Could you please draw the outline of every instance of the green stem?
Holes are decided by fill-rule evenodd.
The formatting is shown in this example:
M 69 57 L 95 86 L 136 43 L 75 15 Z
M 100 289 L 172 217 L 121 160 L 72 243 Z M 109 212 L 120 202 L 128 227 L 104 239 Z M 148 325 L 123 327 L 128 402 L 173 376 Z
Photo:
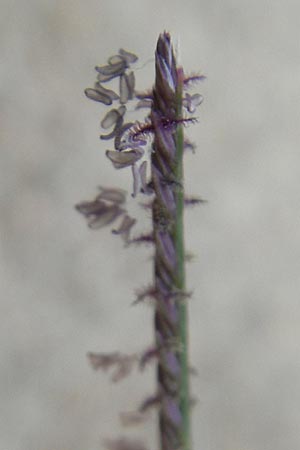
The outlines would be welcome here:
M 183 162 L 184 138 L 183 125 L 178 125 L 176 133 L 176 165 L 175 170 L 176 180 L 178 187 L 176 194 L 176 221 L 174 229 L 174 237 L 176 249 L 177 264 L 176 283 L 178 289 L 183 292 L 185 291 L 185 261 L 184 238 L 184 191 Z M 179 302 L 179 335 L 180 341 L 179 345 L 180 351 L 180 357 L 181 375 L 179 393 L 180 391 L 180 408 L 183 422 L 182 427 L 182 445 L 183 450 L 191 450 L 190 423 L 190 406 L 189 383 L 188 345 L 188 315 L 187 304 L 182 298 Z M 183 73 L 182 69 L 178 69 L 178 86 L 176 94 L 177 112 L 177 119 L 182 119 L 182 87 Z

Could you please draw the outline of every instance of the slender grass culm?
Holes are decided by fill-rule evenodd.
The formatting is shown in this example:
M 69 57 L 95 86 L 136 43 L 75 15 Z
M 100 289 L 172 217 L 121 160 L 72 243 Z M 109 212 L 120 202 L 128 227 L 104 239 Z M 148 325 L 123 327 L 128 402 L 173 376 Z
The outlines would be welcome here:
M 145 400 L 133 420 L 139 421 L 151 406 L 158 409 L 159 450 L 191 450 L 188 344 L 188 313 L 186 300 L 189 296 L 185 284 L 185 258 L 183 221 L 184 205 L 201 203 L 200 198 L 185 198 L 184 193 L 183 158 L 185 150 L 195 148 L 184 136 L 184 125 L 197 121 L 192 115 L 202 100 L 202 95 L 187 93 L 188 87 L 205 78 L 201 75 L 186 76 L 182 68 L 177 65 L 169 34 L 165 32 L 159 36 L 155 56 L 155 83 L 152 90 L 141 92 L 135 91 L 135 77 L 131 67 L 137 60 L 137 56 L 123 49 L 109 58 L 107 65 L 96 67 L 97 80 L 93 88 L 86 89 L 85 94 L 89 98 L 109 106 L 116 102 L 117 106 L 108 111 L 101 122 L 102 129 L 113 130 L 99 137 L 104 140 L 114 139 L 114 150 L 106 150 L 106 155 L 116 169 L 131 167 L 133 175 L 133 197 L 141 195 L 147 196 L 146 207 L 152 210 L 152 228 L 150 232 L 139 236 L 130 237 L 136 220 L 128 214 L 125 208 L 126 192 L 117 188 L 102 188 L 93 200 L 80 203 L 75 208 L 87 218 L 89 227 L 96 229 L 119 220 L 119 225 L 112 232 L 121 236 L 126 245 L 145 242 L 153 245 L 154 256 L 153 281 L 150 287 L 138 293 L 136 303 L 150 296 L 155 306 L 154 321 L 155 343 L 140 355 L 123 355 L 119 353 L 90 353 L 89 358 L 94 368 L 113 369 L 112 380 L 116 381 L 128 374 L 135 363 L 143 368 L 150 359 L 157 362 L 157 390 L 152 397 Z M 126 104 L 136 99 L 136 109 L 146 108 L 147 116 L 144 122 L 125 122 Z M 144 444 L 120 439 L 104 443 L 109 450 L 144 450 Z M 119 90 L 118 94 L 102 85 L 119 77 Z

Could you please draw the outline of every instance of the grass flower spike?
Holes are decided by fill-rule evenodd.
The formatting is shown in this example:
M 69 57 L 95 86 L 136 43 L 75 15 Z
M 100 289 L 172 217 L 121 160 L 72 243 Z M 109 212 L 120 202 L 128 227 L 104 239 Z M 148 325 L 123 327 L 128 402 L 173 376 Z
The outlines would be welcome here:
M 154 360 L 157 366 L 157 389 L 152 396 L 144 400 L 133 418 L 123 418 L 123 422 L 141 422 L 141 416 L 151 408 L 158 408 L 159 446 L 161 450 L 191 450 L 190 423 L 190 408 L 188 346 L 188 322 L 187 299 L 190 295 L 185 288 L 185 258 L 183 221 L 184 206 L 204 202 L 199 197 L 184 197 L 183 157 L 185 150 L 194 147 L 184 136 L 184 126 L 197 121 L 192 115 L 203 100 L 201 94 L 188 94 L 187 89 L 196 82 L 204 79 L 202 75 L 185 76 L 182 67 L 178 68 L 169 33 L 159 35 L 155 56 L 155 82 L 152 91 L 139 92 L 135 91 L 135 77 L 131 67 L 137 60 L 137 56 L 123 49 L 109 58 L 107 65 L 96 67 L 97 80 L 93 88 L 86 89 L 85 93 L 88 98 L 108 106 L 118 102 L 103 116 L 101 127 L 109 132 L 100 136 L 103 141 L 113 141 L 113 148 L 106 149 L 106 156 L 117 170 L 131 167 L 133 178 L 132 197 L 143 196 L 148 199 L 144 206 L 152 211 L 152 228 L 148 234 L 131 237 L 136 221 L 126 210 L 126 194 L 118 188 L 100 188 L 100 193 L 91 201 L 82 202 L 75 207 L 85 216 L 90 227 L 97 228 L 119 222 L 111 232 L 121 236 L 126 245 L 141 243 L 152 244 L 154 255 L 151 286 L 137 293 L 136 305 L 148 297 L 154 306 L 154 343 L 139 355 L 123 355 L 118 352 L 108 354 L 90 353 L 89 358 L 94 368 L 105 370 L 116 367 L 111 380 L 118 381 L 130 372 L 134 366 L 143 370 Z M 146 108 L 147 114 L 144 122 L 126 122 L 127 103 L 136 101 L 136 109 Z M 144 449 L 143 444 L 122 439 L 109 442 L 109 448 Z M 119 77 L 119 93 L 101 85 Z

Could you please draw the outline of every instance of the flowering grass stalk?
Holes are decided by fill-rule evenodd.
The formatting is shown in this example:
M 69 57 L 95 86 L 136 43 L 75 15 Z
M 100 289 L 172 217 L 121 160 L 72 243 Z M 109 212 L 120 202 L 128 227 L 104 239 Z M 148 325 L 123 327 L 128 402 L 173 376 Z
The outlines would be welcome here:
M 183 69 L 177 65 L 169 34 L 165 32 L 158 39 L 155 57 L 155 83 L 153 89 L 144 93 L 135 92 L 135 79 L 130 67 L 137 59 L 135 55 L 122 49 L 108 60 L 108 65 L 97 67 L 98 79 L 94 87 L 85 91 L 87 97 L 109 106 L 117 99 L 121 105 L 109 111 L 100 123 L 104 129 L 113 128 L 111 132 L 100 137 L 105 140 L 114 139 L 114 150 L 107 150 L 106 155 L 116 169 L 131 167 L 133 175 L 133 197 L 142 194 L 152 199 L 147 205 L 152 211 L 152 229 L 149 233 L 131 238 L 131 232 L 136 220 L 129 215 L 124 207 L 126 193 L 116 188 L 102 189 L 93 201 L 80 203 L 76 208 L 86 217 L 91 228 L 99 228 L 121 218 L 120 226 L 112 231 L 120 235 L 127 245 L 139 242 L 152 242 L 154 249 L 153 286 L 139 293 L 137 302 L 149 296 L 154 300 L 155 310 L 154 317 L 155 345 L 141 355 L 99 354 L 89 354 L 93 367 L 106 369 L 114 366 L 113 382 L 128 374 L 136 361 L 142 368 L 151 359 L 155 358 L 157 362 L 157 392 L 140 406 L 139 413 L 143 414 L 154 404 L 159 410 L 158 424 L 161 450 L 191 450 L 188 345 L 188 327 L 187 294 L 185 286 L 185 258 L 183 224 L 184 205 L 202 202 L 198 199 L 184 199 L 183 160 L 184 150 L 192 145 L 184 138 L 184 125 L 197 120 L 190 116 L 203 99 L 199 94 L 191 95 L 185 91 L 192 82 L 202 80 L 204 76 L 196 75 L 185 77 Z M 151 108 L 144 123 L 134 122 L 124 123 L 127 102 L 138 98 L 137 108 Z M 141 449 L 143 445 L 125 444 L 123 439 L 114 444 L 105 442 L 111 450 L 128 448 Z M 103 82 L 119 77 L 119 94 L 102 86 Z M 146 151 L 150 136 L 152 141 L 149 159 Z M 150 179 L 146 178 L 150 161 Z
M 158 42 L 156 53 L 156 79 L 153 91 L 153 104 L 150 117 L 154 127 L 154 139 L 151 166 L 153 187 L 155 196 L 152 211 L 155 251 L 154 268 L 157 303 L 155 314 L 155 327 L 157 347 L 160 349 L 158 361 L 158 381 L 161 400 L 159 424 L 160 428 L 161 448 L 168 450 L 179 448 L 189 449 L 189 394 L 188 371 L 187 314 L 187 306 L 184 300 L 185 286 L 184 259 L 183 220 L 184 201 L 183 188 L 183 152 L 184 142 L 183 138 L 182 111 L 183 73 L 182 68 L 177 68 L 169 37 L 167 34 L 161 36 Z M 164 126 L 164 122 L 175 124 L 173 126 Z

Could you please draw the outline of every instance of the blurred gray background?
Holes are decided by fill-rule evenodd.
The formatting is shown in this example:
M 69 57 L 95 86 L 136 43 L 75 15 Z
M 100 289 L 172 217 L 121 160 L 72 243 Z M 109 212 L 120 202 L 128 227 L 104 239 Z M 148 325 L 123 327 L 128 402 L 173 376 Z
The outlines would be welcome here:
M 181 59 L 186 72 L 201 71 L 209 78 L 196 89 L 206 97 L 198 112 L 200 124 L 188 128 L 187 133 L 198 146 L 196 154 L 186 154 L 186 191 L 208 199 L 208 204 L 186 212 L 186 247 L 196 255 L 187 268 L 188 287 L 195 292 L 190 304 L 191 363 L 198 369 L 198 376 L 193 378 L 193 393 L 198 399 L 193 416 L 194 450 L 298 450 L 300 446 L 300 339 L 299 274 L 300 270 L 299 179 L 300 6 L 298 1 L 136 0 L 64 0 L 2 0 L 0 21 L 1 47 L 0 137 L 1 143 L 1 387 L 0 446 L 1 450 L 96 450 L 102 448 L 102 438 L 124 435 L 142 437 L 150 450 L 156 450 L 155 416 L 144 426 L 131 430 L 121 428 L 118 417 L 120 411 L 132 411 L 145 396 L 154 392 L 154 368 L 135 375 L 114 386 L 105 374 L 92 371 L 86 360 L 86 351 L 139 351 L 152 342 L 152 309 L 147 305 L 130 307 L 136 289 L 151 282 L 151 251 L 146 248 L 124 249 L 120 239 L 105 229 L 92 233 L 73 208 L 74 203 L 94 197 L 98 184 L 132 189 L 130 170 L 116 172 L 104 156 L 105 144 L 99 141 L 99 121 L 106 108 L 85 98 L 82 91 L 95 81 L 94 65 L 103 63 L 121 47 L 134 51 L 140 58 L 136 75 L 139 90 L 151 86 L 154 75 L 152 58 L 159 33 L 166 29 L 176 38 L 180 37 Z M 149 217 L 140 211 L 140 231 L 149 229 Z

